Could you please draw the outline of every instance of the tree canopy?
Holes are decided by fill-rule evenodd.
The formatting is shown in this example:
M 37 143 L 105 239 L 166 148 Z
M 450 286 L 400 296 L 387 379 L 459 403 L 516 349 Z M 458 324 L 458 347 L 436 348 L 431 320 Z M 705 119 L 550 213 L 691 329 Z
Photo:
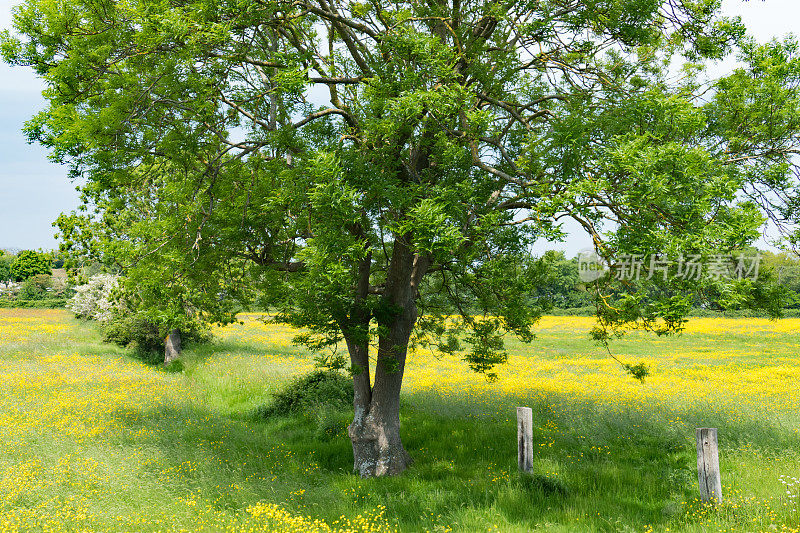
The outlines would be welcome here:
M 748 38 L 740 21 L 719 16 L 719 0 L 598 0 L 351 2 L 332 0 L 27 0 L 15 9 L 16 37 L 6 33 L 2 45 L 7 62 L 32 67 L 47 83 L 48 107 L 29 121 L 26 132 L 83 181 L 84 208 L 58 220 L 66 244 L 123 267 L 144 301 L 160 291 L 216 320 L 232 320 L 231 300 L 259 298 L 285 321 L 306 330 L 297 340 L 317 349 L 347 345 L 355 393 L 355 417 L 350 429 L 357 471 L 366 476 L 401 472 L 409 460 L 399 438 L 399 393 L 410 342 L 461 355 L 474 370 L 489 373 L 505 359 L 503 336 L 510 332 L 527 341 L 546 303 L 530 296 L 546 273 L 544 263 L 530 260 L 530 245 L 538 239 L 563 239 L 562 221 L 572 219 L 591 236 L 598 254 L 611 264 L 622 254 L 706 255 L 743 248 L 757 238 L 766 219 L 793 233 L 798 204 L 794 159 L 800 144 L 800 60 L 795 39 L 759 44 Z M 603 326 L 629 322 L 665 332 L 679 329 L 687 300 L 678 295 L 644 306 L 634 296 L 610 305 L 599 285 L 596 299 Z M 744 65 L 723 79 L 706 81 L 703 64 L 736 52 Z M 693 283 L 670 279 L 672 285 L 691 292 Z
M 10 270 L 12 277 L 17 281 L 24 281 L 37 275 L 47 275 L 51 274 L 51 256 L 47 253 L 30 250 L 21 250 L 13 259 Z

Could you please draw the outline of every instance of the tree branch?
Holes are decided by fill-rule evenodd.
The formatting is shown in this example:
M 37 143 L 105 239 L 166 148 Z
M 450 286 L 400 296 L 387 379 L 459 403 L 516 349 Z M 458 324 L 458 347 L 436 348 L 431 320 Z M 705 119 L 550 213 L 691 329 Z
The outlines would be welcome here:
M 319 118 L 329 115 L 333 114 L 337 114 L 342 116 L 350 122 L 356 123 L 355 122 L 350 115 L 346 112 L 340 109 L 332 108 L 322 110 L 311 114 L 302 120 L 292 125 L 293 128 L 299 128 Z

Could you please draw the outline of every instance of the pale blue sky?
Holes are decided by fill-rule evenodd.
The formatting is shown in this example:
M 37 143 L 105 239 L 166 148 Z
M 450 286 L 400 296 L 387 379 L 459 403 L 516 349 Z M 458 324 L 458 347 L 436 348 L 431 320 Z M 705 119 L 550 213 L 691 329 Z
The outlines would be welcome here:
M 24 122 L 42 107 L 41 82 L 27 69 L 11 68 L 0 61 L 0 248 L 56 248 L 55 230 L 51 225 L 60 212 L 69 212 L 78 205 L 78 196 L 73 184 L 68 180 L 66 168 L 50 163 L 44 150 L 37 145 L 29 145 L 21 131 Z M 800 2 L 796 0 L 724 0 L 724 9 L 727 14 L 741 16 L 751 33 L 763 41 L 795 31 L 800 27 Z M 564 249 L 570 256 L 591 243 L 577 230 L 568 242 L 547 244 L 546 248 Z M 0 0 L 0 28 L 9 28 L 11 20 L 11 10 L 18 0 Z M 719 72 L 729 68 L 728 64 L 719 66 Z

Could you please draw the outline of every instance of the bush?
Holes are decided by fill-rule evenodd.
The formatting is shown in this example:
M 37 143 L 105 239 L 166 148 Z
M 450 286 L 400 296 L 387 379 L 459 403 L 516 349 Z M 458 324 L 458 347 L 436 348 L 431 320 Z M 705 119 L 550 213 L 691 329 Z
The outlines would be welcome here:
M 74 296 L 69 301 L 67 307 L 79 318 L 96 320 L 104 324 L 111 320 L 114 306 L 111 295 L 118 285 L 118 276 L 107 274 L 99 274 L 91 277 L 87 284 L 76 287 Z
M 30 300 L 40 300 L 48 297 L 48 290 L 52 288 L 52 279 L 50 275 L 44 274 L 37 274 L 24 281 L 18 294 L 18 298 Z
M 139 315 L 133 314 L 126 309 L 121 308 L 112 312 L 109 319 L 103 324 L 103 340 L 125 347 L 131 347 L 139 359 L 149 364 L 160 364 L 164 362 L 165 338 L 167 333 L 158 325 Z M 191 344 L 198 344 L 210 341 L 210 331 L 197 328 L 186 331 L 181 330 L 181 343 L 183 348 Z
M 156 364 L 163 361 L 164 340 L 158 327 L 145 319 L 138 317 L 124 306 L 114 294 L 119 285 L 119 277 L 111 274 L 97 274 L 90 277 L 88 283 L 75 287 L 75 295 L 70 299 L 68 306 L 77 317 L 101 322 L 104 341 L 125 347 L 130 346 L 134 347 L 139 357 L 149 363 Z
M 754 317 L 769 318 L 768 312 L 759 309 L 753 310 L 748 309 L 738 310 L 724 310 L 726 311 L 704 309 L 695 307 L 689 312 L 688 317 L 713 317 L 736 318 L 747 318 Z M 562 309 L 554 308 L 548 311 L 547 314 L 557 316 L 594 316 L 596 313 L 596 307 L 581 307 L 577 308 Z M 785 318 L 795 318 L 800 317 L 800 309 L 784 309 L 782 315 Z
M 555 308 L 548 310 L 546 314 L 557 316 L 592 316 L 596 314 L 596 307 L 588 306 L 583 307 L 565 308 Z
M 339 425 L 336 416 L 330 416 L 330 410 L 343 409 L 351 407 L 353 400 L 352 380 L 339 372 L 318 370 L 294 380 L 285 387 L 273 394 L 272 401 L 268 404 L 257 408 L 255 414 L 256 418 L 265 419 L 277 416 L 285 416 L 303 411 L 315 409 L 323 409 L 327 413 L 324 418 L 322 432 L 330 433 L 332 425 Z
M 33 300 L 9 298 L 8 297 L 0 296 L 0 308 L 23 308 L 48 309 L 65 308 L 66 300 L 62 298 L 49 298 Z
M 18 253 L 15 257 L 11 267 L 11 271 L 12 275 L 16 281 L 24 281 L 38 274 L 51 274 L 51 259 L 49 254 L 30 250 L 25 250 Z
M 21 289 L 21 284 L 11 281 L 7 282 L 0 282 L 0 297 L 11 299 L 16 298 L 19 293 Z
M 129 346 L 133 348 L 141 359 L 148 363 L 153 364 L 164 363 L 164 340 L 157 325 L 142 318 L 120 312 L 112 313 L 110 318 L 104 322 L 103 337 L 105 342 L 110 342 L 124 347 Z
M 162 322 L 157 322 L 143 310 L 138 310 L 134 300 L 126 297 L 120 285 L 121 280 L 119 276 L 107 274 L 97 274 L 90 277 L 88 283 L 75 288 L 75 294 L 70 300 L 68 306 L 78 318 L 97 320 L 103 327 L 104 340 L 124 347 L 131 346 L 142 361 L 153 364 L 162 363 L 164 358 L 164 340 L 168 330 L 175 326 L 169 327 Z M 197 322 L 184 321 L 180 328 L 182 345 L 210 341 L 210 333 Z
M 726 318 L 769 318 L 769 314 L 765 310 L 759 309 L 744 309 L 714 310 L 695 308 L 689 314 L 690 317 L 713 318 L 717 317 Z M 800 317 L 800 310 L 796 309 L 782 309 L 782 318 L 796 318 Z

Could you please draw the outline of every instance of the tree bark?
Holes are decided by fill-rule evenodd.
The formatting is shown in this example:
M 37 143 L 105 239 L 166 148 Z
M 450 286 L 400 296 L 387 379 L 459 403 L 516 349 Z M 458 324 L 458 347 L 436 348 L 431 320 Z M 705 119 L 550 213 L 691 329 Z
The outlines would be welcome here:
M 180 356 L 182 351 L 181 344 L 181 337 L 179 329 L 173 329 L 167 336 L 165 340 L 165 357 L 164 364 L 168 364 L 173 361 L 178 359 Z
M 399 417 L 390 417 L 383 414 L 376 406 L 359 424 L 355 421 L 348 428 L 353 447 L 354 459 L 354 471 L 363 477 L 374 477 L 400 474 L 411 464 L 411 458 L 402 445 L 399 429 Z

